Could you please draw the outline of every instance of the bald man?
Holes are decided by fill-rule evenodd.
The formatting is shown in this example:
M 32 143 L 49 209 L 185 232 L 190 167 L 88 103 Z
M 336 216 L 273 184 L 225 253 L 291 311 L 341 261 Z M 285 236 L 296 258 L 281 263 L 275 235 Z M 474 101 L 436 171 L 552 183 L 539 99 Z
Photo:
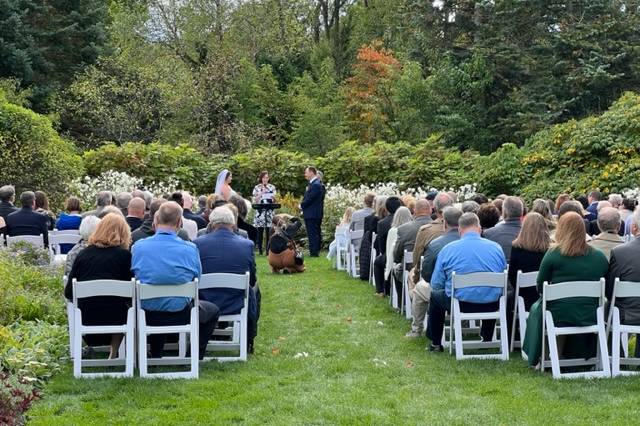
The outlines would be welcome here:
M 146 205 L 145 200 L 137 197 L 131 199 L 128 204 L 127 209 L 127 213 L 126 220 L 132 232 L 136 230 L 143 224 L 144 220 Z

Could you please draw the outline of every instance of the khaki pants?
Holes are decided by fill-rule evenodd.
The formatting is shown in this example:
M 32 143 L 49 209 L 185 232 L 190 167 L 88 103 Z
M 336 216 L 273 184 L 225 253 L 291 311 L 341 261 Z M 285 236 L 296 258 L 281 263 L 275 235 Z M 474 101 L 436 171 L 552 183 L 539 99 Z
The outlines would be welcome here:
M 419 333 L 423 331 L 425 318 L 429 304 L 431 293 L 431 285 L 423 280 L 421 280 L 412 287 L 412 282 L 409 283 L 411 300 L 412 312 L 413 319 L 412 322 L 412 331 Z

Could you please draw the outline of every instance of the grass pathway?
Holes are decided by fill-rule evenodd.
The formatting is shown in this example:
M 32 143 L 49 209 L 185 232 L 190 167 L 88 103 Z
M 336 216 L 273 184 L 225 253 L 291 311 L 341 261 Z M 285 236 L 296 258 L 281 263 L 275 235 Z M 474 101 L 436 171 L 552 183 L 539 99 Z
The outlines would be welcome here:
M 132 379 L 74 380 L 70 368 L 51 381 L 45 390 L 45 396 L 29 413 L 29 423 L 34 425 L 143 424 L 378 424 L 544 424 L 555 423 L 576 424 L 594 423 L 627 424 L 635 420 L 640 404 L 640 377 L 604 380 L 559 382 L 528 369 L 517 353 L 510 362 L 490 361 L 457 362 L 447 354 L 425 353 L 425 339 L 408 340 L 403 337 L 409 323 L 390 310 L 386 300 L 375 298 L 371 286 L 331 269 L 326 259 L 308 259 L 308 272 L 300 275 L 270 275 L 263 258 L 259 264 L 263 306 L 256 352 L 247 363 L 209 364 L 202 365 L 198 381 L 171 381 Z

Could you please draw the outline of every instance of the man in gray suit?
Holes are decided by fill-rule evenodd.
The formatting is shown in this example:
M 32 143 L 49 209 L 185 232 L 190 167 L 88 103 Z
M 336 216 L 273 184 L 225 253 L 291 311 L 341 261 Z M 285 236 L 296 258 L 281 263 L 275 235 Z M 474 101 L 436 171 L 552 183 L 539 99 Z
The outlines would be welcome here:
M 610 301 L 613 294 L 615 278 L 619 278 L 622 281 L 640 282 L 640 247 L 640 208 L 636 208 L 633 217 L 631 227 L 632 234 L 635 238 L 631 241 L 625 244 L 616 246 L 611 250 L 610 265 L 606 281 L 606 296 Z M 640 298 L 622 298 L 616 300 L 616 306 L 620 310 L 621 324 L 640 325 Z M 640 345 L 636 345 L 636 357 L 640 356 Z
M 521 219 L 523 215 L 523 205 L 521 200 L 517 197 L 509 196 L 504 199 L 502 209 L 503 222 L 487 230 L 483 233 L 483 237 L 498 243 L 502 247 L 507 263 L 510 261 L 512 242 L 518 237 L 521 227 Z

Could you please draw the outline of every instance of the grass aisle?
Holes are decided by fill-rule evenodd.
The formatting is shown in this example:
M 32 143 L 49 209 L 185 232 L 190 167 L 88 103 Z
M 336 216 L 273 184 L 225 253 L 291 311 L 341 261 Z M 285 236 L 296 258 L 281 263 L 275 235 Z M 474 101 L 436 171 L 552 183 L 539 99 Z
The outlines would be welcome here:
M 610 422 L 623 424 L 632 421 L 640 403 L 640 378 L 558 382 L 529 370 L 517 355 L 507 363 L 496 361 L 473 361 L 457 362 L 447 354 L 426 354 L 424 339 L 408 340 L 403 337 L 409 323 L 390 311 L 387 301 L 374 297 L 371 286 L 331 269 L 325 258 L 308 260 L 308 272 L 300 275 L 270 275 L 263 259 L 259 264 L 263 301 L 262 316 L 255 354 L 247 363 L 223 364 L 211 363 L 202 365 L 198 381 L 125 380 L 121 379 L 73 380 L 70 368 L 52 380 L 45 390 L 45 397 L 28 413 L 31 425 L 125 424 L 376 424 L 557 423 L 576 424 Z

